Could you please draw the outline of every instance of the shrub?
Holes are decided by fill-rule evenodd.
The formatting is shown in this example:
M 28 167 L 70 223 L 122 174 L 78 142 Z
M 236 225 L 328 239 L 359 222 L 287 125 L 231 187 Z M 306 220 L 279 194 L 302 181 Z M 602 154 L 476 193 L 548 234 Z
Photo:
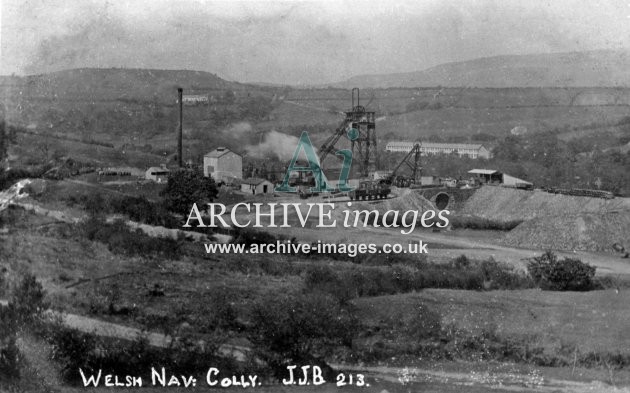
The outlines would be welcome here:
M 151 225 L 157 225 L 169 228 L 179 228 L 181 225 L 161 204 L 150 201 L 143 196 L 139 197 L 126 196 L 121 198 L 112 199 L 110 203 L 111 211 L 127 215 L 131 220 L 144 223 Z
M 277 377 L 285 376 L 287 365 L 313 361 L 317 361 L 316 355 L 324 355 L 325 349 L 337 345 L 345 345 L 350 346 L 353 332 L 357 330 L 357 321 L 350 312 L 329 295 L 320 293 L 308 294 L 292 294 L 280 293 L 267 296 L 257 302 L 254 306 L 252 312 L 252 323 L 255 328 L 251 340 L 260 351 L 259 356 L 274 370 Z
M 19 377 L 20 373 L 20 354 L 17 345 L 17 334 L 19 330 L 38 326 L 39 319 L 45 306 L 44 300 L 45 294 L 40 283 L 36 279 L 32 274 L 25 274 L 18 284 L 13 290 L 10 299 L 9 304 L 5 306 L 0 305 L 0 381 L 7 379 L 14 379 Z
M 236 326 L 237 312 L 235 305 L 232 301 L 235 297 L 227 288 L 223 288 L 214 292 L 210 296 L 210 303 L 212 306 L 213 313 L 207 317 L 207 328 L 211 329 L 218 328 L 230 328 Z
M 236 371 L 236 366 L 232 360 L 218 357 L 216 353 L 218 345 L 209 340 L 202 348 L 193 344 L 187 339 L 176 341 L 173 346 L 166 348 L 151 347 L 143 336 L 131 342 L 122 340 L 102 338 L 60 325 L 55 325 L 47 338 L 51 345 L 51 358 L 61 364 L 61 375 L 64 380 L 72 384 L 78 384 L 82 381 L 78 371 L 80 367 L 85 374 L 96 373 L 101 369 L 103 374 L 127 374 L 138 375 L 148 379 L 151 367 L 165 367 L 169 372 L 186 374 L 207 371 L 208 364 L 216 365 L 227 372 Z
M 132 256 L 158 256 L 171 259 L 179 259 L 180 255 L 179 250 L 182 242 L 171 238 L 161 237 L 154 238 L 145 234 L 139 229 L 135 231 L 131 231 L 122 220 L 118 220 L 113 223 L 107 223 L 100 219 L 95 217 L 91 217 L 82 224 L 80 230 L 81 235 L 90 240 L 102 242 L 107 245 L 109 250 L 114 253 Z
M 16 342 L 17 336 L 17 325 L 14 312 L 9 306 L 0 305 L 0 381 L 18 378 L 20 374 L 20 360 L 19 353 Z
M 95 192 L 88 195 L 83 198 L 83 204 L 86 211 L 90 216 L 100 216 L 108 211 L 108 203 L 101 193 Z
M 533 280 L 543 289 L 562 291 L 586 291 L 594 289 L 594 279 L 596 268 L 575 258 L 567 258 L 560 260 L 552 251 L 548 251 L 538 257 L 535 257 L 530 260 L 527 267 L 529 273 Z
M 441 318 L 439 314 L 424 305 L 419 305 L 406 323 L 405 326 L 405 331 L 407 335 L 416 339 L 419 340 L 438 337 L 442 329 Z
M 479 267 L 484 278 L 485 284 L 485 289 L 518 289 L 531 288 L 534 284 L 527 275 L 515 272 L 513 267 L 507 264 L 498 262 L 491 258 L 480 263 Z
M 244 244 L 248 247 L 254 244 L 271 244 L 275 243 L 279 240 L 281 240 L 281 238 L 272 234 L 268 232 L 263 231 L 259 231 L 247 228 L 243 229 L 239 228 L 234 231 L 232 243 L 239 244 Z
M 342 304 L 345 304 L 353 297 L 357 295 L 352 292 L 352 286 L 344 282 L 342 278 L 331 266 L 327 265 L 314 264 L 308 266 L 305 272 L 304 281 L 307 290 L 314 292 L 320 291 L 329 294 Z
M 13 312 L 18 324 L 23 325 L 33 324 L 39 318 L 46 307 L 44 301 L 45 293 L 41 285 L 32 274 L 25 274 L 14 290 L 9 305 Z
M 451 261 L 451 266 L 452 266 L 457 269 L 460 269 L 467 268 L 471 265 L 471 261 L 468 259 L 466 255 L 462 254 Z
M 374 296 L 409 292 L 426 288 L 462 289 L 467 290 L 520 289 L 533 287 L 534 283 L 526 274 L 518 272 L 510 265 L 489 259 L 484 261 L 473 261 L 462 255 L 447 264 L 439 264 L 406 260 L 410 264 L 404 263 L 399 263 L 392 266 L 355 266 L 351 269 L 339 270 L 329 266 L 315 265 L 307 267 L 304 279 L 307 290 L 324 292 L 330 294 L 343 304 L 353 297 Z

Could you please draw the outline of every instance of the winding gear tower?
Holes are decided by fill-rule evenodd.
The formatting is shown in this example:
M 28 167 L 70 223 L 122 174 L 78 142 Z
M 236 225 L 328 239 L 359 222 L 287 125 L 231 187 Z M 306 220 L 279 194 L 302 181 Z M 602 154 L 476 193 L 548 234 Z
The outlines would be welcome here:
M 346 120 L 351 123 L 354 134 L 351 138 L 353 157 L 353 161 L 359 164 L 358 175 L 362 177 L 367 178 L 370 172 L 375 171 L 377 166 L 377 142 L 375 126 L 375 112 L 366 111 L 364 107 L 360 105 L 359 88 L 353 88 L 352 93 L 352 111 L 346 113 Z M 356 92 L 356 106 L 355 103 L 355 90 Z
M 345 135 L 351 142 L 351 148 L 353 155 L 353 174 L 360 177 L 367 178 L 371 172 L 377 169 L 377 142 L 375 126 L 375 112 L 371 111 L 366 111 L 365 107 L 360 105 L 359 88 L 352 88 L 352 110 L 345 113 L 345 117 L 333 135 L 328 138 L 322 146 L 320 150 L 320 161 L 322 164 L 327 156 L 335 149 L 335 145 L 341 137 Z M 355 91 L 356 93 L 356 106 L 355 103 Z

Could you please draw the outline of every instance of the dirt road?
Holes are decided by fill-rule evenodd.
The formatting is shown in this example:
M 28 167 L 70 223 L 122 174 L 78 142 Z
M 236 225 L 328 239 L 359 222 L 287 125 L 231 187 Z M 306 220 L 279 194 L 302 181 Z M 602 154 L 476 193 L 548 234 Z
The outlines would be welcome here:
M 530 366 L 488 363 L 465 363 L 451 362 L 424 368 L 394 367 L 379 366 L 374 367 L 334 364 L 330 366 L 346 375 L 364 374 L 369 385 L 359 390 L 366 393 L 379 392 L 407 392 L 411 391 L 469 393 L 492 391 L 497 392 L 555 392 L 578 393 L 586 392 L 613 393 L 630 392 L 630 388 L 614 386 L 597 380 L 582 381 L 563 378 L 563 369 L 557 368 L 540 369 Z M 102 336 L 133 340 L 143 334 L 153 346 L 166 347 L 170 344 L 171 338 L 162 334 L 153 332 L 144 332 L 138 329 L 93 318 L 63 313 L 62 320 L 65 325 L 85 332 L 89 332 Z M 260 387 L 264 391 L 270 388 L 275 392 L 330 392 L 354 390 L 354 386 L 337 387 L 334 380 L 318 388 L 277 386 L 273 387 Z M 245 361 L 245 354 L 251 350 L 245 347 L 232 345 L 221 345 L 220 352 L 226 356 L 232 356 L 239 361 Z M 36 359 L 41 358 L 41 353 L 31 341 L 23 341 L 22 346 L 28 356 L 37 353 Z M 54 374 L 45 374 L 46 380 L 59 382 Z

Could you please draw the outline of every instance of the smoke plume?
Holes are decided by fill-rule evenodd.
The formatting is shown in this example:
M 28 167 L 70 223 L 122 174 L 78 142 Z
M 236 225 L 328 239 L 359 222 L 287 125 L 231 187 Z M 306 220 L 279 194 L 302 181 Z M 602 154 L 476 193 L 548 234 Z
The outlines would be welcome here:
M 264 138 L 260 144 L 256 145 L 250 145 L 245 148 L 248 155 L 258 158 L 262 158 L 275 155 L 281 160 L 291 160 L 298 144 L 299 138 L 273 130 L 264 135 Z

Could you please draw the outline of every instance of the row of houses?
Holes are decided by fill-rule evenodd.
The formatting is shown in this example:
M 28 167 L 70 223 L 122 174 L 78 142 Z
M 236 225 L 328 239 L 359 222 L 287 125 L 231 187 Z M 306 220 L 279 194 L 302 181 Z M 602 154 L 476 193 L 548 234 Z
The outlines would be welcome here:
M 421 153 L 426 155 L 447 154 L 457 154 L 460 156 L 467 156 L 473 159 L 481 158 L 490 159 L 490 151 L 481 144 L 449 143 L 420 142 L 420 149 Z M 401 153 L 409 153 L 418 142 L 398 141 L 388 142 L 385 148 L 385 151 Z

